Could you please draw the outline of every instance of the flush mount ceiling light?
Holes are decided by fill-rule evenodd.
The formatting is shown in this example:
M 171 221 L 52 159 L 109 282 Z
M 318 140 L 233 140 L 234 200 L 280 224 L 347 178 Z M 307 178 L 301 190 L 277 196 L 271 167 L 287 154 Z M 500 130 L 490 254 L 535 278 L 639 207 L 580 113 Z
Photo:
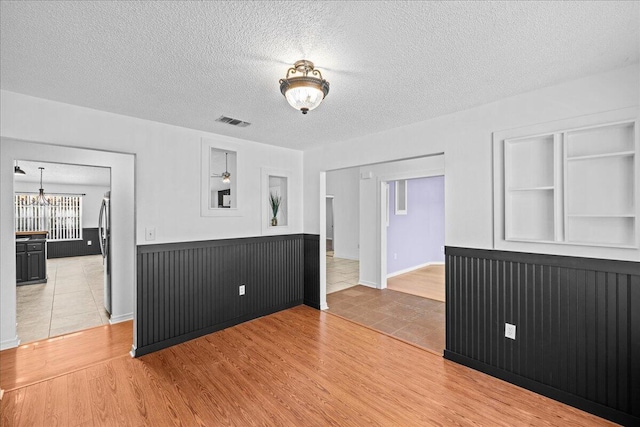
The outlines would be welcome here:
M 318 107 L 329 91 L 329 82 L 324 80 L 319 70 L 315 70 L 313 62 L 306 60 L 300 60 L 295 62 L 293 67 L 288 70 L 285 78 L 279 80 L 281 93 L 283 94 L 291 106 L 305 114 Z

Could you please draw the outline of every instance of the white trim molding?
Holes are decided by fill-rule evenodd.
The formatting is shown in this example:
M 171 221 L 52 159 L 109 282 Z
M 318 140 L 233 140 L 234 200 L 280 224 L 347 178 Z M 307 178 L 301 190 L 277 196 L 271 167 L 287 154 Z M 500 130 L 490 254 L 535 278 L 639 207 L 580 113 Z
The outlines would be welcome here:
M 442 262 L 428 262 L 422 264 L 404 269 L 389 274 L 385 277 L 389 278 L 393 277 L 414 271 L 428 266 L 435 265 L 443 265 L 446 263 Z
M 0 351 L 8 349 L 17 347 L 19 346 L 21 341 L 20 340 L 18 336 L 16 335 L 14 339 L 8 340 L 7 340 L 0 342 Z
M 130 320 L 133 320 L 133 313 L 126 313 L 128 314 L 116 315 L 112 315 L 110 319 L 109 318 L 109 322 L 111 325 L 123 322 Z

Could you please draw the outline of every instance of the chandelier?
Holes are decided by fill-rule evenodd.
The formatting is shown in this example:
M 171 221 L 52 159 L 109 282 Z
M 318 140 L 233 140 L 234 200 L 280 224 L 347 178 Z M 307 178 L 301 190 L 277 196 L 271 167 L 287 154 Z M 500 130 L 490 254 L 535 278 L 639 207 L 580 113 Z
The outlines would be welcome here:
M 320 71 L 315 69 L 313 62 L 306 60 L 300 60 L 295 62 L 293 67 L 288 70 L 285 78 L 279 80 L 281 93 L 283 94 L 291 106 L 305 114 L 318 107 L 329 91 L 329 82 L 324 80 Z
M 42 205 L 40 206 L 50 205 L 50 202 L 47 197 L 45 197 L 42 180 L 42 176 L 44 168 L 45 167 L 39 167 L 40 173 L 40 184 L 39 193 L 36 199 L 33 200 L 32 204 L 35 205 Z

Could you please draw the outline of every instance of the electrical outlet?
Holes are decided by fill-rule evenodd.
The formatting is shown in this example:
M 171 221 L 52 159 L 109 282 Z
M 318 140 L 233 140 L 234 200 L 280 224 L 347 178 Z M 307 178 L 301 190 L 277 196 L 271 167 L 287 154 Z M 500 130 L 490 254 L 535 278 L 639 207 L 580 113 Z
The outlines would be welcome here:
M 92 241 L 90 240 L 88 240 L 87 243 L 88 246 L 92 246 Z
M 145 229 L 145 240 L 148 241 L 154 241 L 156 237 L 156 232 L 155 227 L 149 227 Z
M 239 294 L 240 296 L 245 295 L 245 285 L 240 285 L 239 288 Z
M 516 339 L 516 326 L 512 324 L 509 323 L 505 323 L 505 337 L 514 340 Z
M 397 260 L 397 253 L 394 253 L 394 260 Z
M 444 246 L 441 246 L 441 252 L 444 253 L 445 249 L 444 250 Z

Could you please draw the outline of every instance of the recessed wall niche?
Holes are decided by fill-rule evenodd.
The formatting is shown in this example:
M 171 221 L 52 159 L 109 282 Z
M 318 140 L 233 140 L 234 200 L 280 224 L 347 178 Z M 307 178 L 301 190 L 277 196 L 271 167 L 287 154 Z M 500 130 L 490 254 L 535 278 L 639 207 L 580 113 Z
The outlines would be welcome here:
M 206 216 L 237 216 L 239 206 L 238 182 L 240 178 L 238 163 L 238 152 L 234 148 L 218 145 L 213 141 L 203 142 L 202 146 L 201 197 L 201 215 Z
M 233 151 L 215 148 L 211 148 L 209 152 L 209 200 L 208 204 L 210 209 L 224 209 L 237 208 L 236 188 L 237 174 L 237 169 L 236 165 L 237 153 Z
M 288 195 L 288 183 L 287 177 L 269 175 L 269 194 L 271 214 L 270 226 L 288 226 L 288 221 L 287 203 Z
M 277 234 L 285 232 L 289 225 L 290 220 L 289 216 L 290 194 L 289 188 L 290 180 L 290 174 L 286 171 L 269 169 L 263 168 L 262 176 L 262 190 L 263 202 L 262 229 L 264 234 Z

